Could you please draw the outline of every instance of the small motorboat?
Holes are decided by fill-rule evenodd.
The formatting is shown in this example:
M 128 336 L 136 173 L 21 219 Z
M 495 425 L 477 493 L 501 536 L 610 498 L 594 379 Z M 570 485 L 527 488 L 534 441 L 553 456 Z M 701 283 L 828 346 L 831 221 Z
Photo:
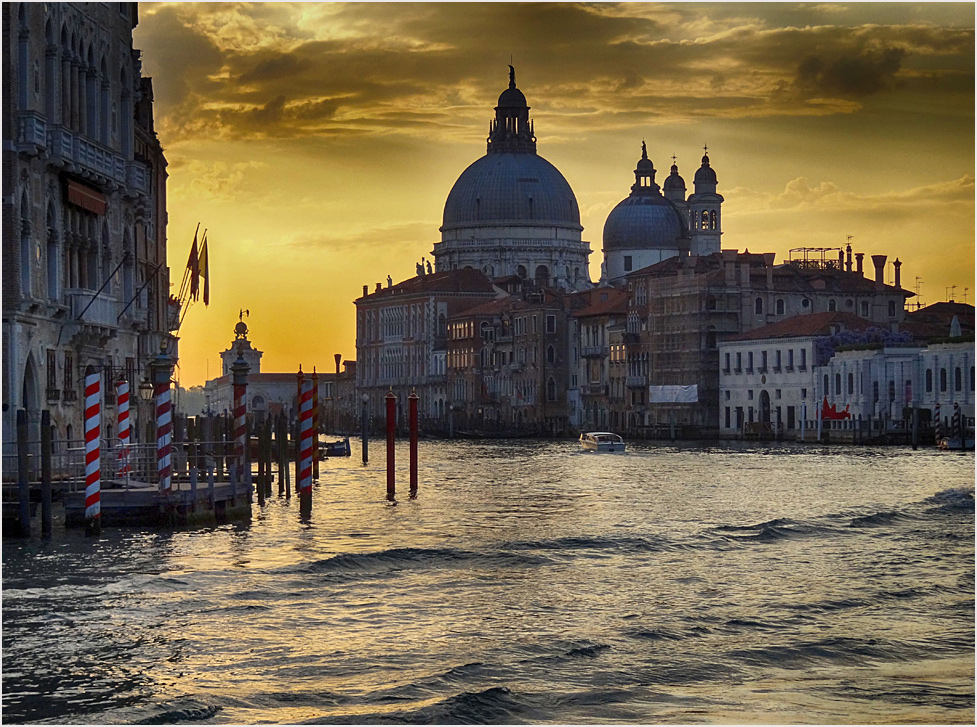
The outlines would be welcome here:
M 623 439 L 620 435 L 609 432 L 588 432 L 580 434 L 580 440 L 583 450 L 599 452 L 625 452 L 625 443 Z
M 348 437 L 338 441 L 322 443 L 322 452 L 324 457 L 340 457 L 344 456 L 349 457 L 351 454 L 350 441 Z

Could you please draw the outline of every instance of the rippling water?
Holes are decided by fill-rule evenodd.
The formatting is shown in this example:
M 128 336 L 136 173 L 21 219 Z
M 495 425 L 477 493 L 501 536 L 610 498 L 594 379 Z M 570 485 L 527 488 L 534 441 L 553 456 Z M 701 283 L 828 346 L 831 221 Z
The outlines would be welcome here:
M 633 445 L 626 455 L 583 454 L 573 442 L 512 442 L 421 442 L 419 497 L 406 498 L 406 444 L 397 445 L 404 498 L 387 503 L 381 445 L 367 468 L 356 458 L 327 461 L 315 491 L 313 518 L 300 521 L 297 501 L 272 500 L 248 523 L 178 533 L 112 529 L 96 541 L 72 531 L 51 540 L 3 543 L 3 721 L 66 723 L 696 723 L 974 722 L 974 456 L 902 449 Z

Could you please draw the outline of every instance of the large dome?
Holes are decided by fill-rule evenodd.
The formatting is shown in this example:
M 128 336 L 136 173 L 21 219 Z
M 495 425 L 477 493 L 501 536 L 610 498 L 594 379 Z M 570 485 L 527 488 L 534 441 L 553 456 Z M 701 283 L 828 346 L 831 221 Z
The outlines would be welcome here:
M 669 201 L 660 195 L 635 195 L 624 199 L 610 213 L 605 223 L 603 233 L 603 250 L 622 249 L 674 249 L 683 232 L 683 223 L 680 213 Z
M 570 185 L 556 167 L 535 153 L 497 152 L 488 154 L 472 163 L 460 176 L 449 193 L 444 208 L 442 231 L 460 228 L 504 225 L 527 226 L 558 226 L 581 230 L 578 205 Z

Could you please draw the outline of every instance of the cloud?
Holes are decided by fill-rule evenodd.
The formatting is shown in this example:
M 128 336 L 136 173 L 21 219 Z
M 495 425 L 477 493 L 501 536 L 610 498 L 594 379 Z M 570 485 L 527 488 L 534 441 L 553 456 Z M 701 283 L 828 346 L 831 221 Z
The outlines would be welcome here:
M 552 3 L 453 4 L 299 4 L 241 5 L 189 3 L 149 7 L 136 31 L 146 48 L 144 63 L 157 77 L 157 126 L 169 141 L 191 138 L 252 139 L 373 133 L 432 134 L 449 141 L 487 124 L 495 98 L 504 87 L 506 66 L 512 52 L 518 81 L 547 130 L 567 136 L 600 122 L 627 127 L 641 120 L 684 121 L 690 120 L 855 113 L 867 97 L 899 93 L 910 78 L 927 79 L 911 89 L 916 95 L 939 94 L 941 106 L 973 108 L 973 28 L 941 26 L 918 18 L 927 11 L 876 5 L 873 22 L 850 23 L 850 18 L 871 14 L 872 9 L 844 6 L 844 11 L 772 4 L 575 5 Z M 400 114 L 406 121 L 400 128 L 389 122 Z M 899 23 L 877 22 L 893 15 Z
M 247 194 L 244 186 L 247 174 L 252 171 L 264 168 L 264 164 L 253 161 L 230 164 L 220 161 L 209 164 L 196 160 L 185 161 L 177 158 L 170 166 L 180 170 L 179 180 L 186 180 L 182 184 L 171 182 L 168 194 L 171 201 L 205 199 L 225 202 Z

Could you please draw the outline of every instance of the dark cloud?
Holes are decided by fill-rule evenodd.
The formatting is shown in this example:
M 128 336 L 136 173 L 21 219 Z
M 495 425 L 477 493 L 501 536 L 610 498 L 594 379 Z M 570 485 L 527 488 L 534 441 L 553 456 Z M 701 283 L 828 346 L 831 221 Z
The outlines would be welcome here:
M 879 52 L 868 52 L 858 55 L 830 58 L 814 55 L 805 56 L 798 66 L 796 84 L 803 89 L 819 94 L 836 95 L 848 98 L 861 98 L 890 87 L 901 68 L 906 52 L 899 48 L 890 48 Z

